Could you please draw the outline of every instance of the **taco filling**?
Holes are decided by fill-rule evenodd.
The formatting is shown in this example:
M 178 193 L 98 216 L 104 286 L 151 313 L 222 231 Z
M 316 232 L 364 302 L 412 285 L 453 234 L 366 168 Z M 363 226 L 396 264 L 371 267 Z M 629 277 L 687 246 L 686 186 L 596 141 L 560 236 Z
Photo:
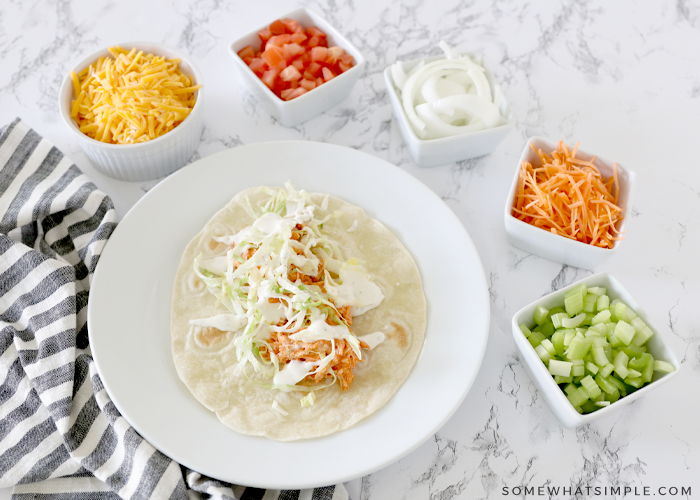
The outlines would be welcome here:
M 323 225 L 335 216 L 332 212 L 319 220 L 314 213 L 318 207 L 304 190 L 297 191 L 288 182 L 282 190 L 268 189 L 269 199 L 257 210 L 248 205 L 256 217 L 255 222 L 234 234 L 213 237 L 223 247 L 220 254 L 204 259 L 200 252 L 194 260 L 194 271 L 227 314 L 190 320 L 191 327 L 200 330 L 195 336 L 204 345 L 207 339 L 233 331 L 236 362 L 235 373 L 247 377 L 250 382 L 281 391 L 312 391 L 338 383 L 344 392 L 352 385 L 356 363 L 364 361 L 363 350 L 371 349 L 385 340 L 382 331 L 359 337 L 352 330 L 353 319 L 379 306 L 385 296 L 361 262 L 341 251 L 340 245 L 323 230 Z M 329 203 L 327 196 L 320 205 Z M 348 231 L 357 230 L 356 223 Z

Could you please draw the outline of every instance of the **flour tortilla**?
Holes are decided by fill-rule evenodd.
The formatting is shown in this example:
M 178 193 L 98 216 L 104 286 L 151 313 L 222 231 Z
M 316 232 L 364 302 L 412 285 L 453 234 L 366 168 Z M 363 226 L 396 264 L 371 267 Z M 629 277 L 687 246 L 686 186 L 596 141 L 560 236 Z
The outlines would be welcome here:
M 348 391 L 342 391 L 337 383 L 325 389 L 315 391 L 316 401 L 312 407 L 301 407 L 300 400 L 306 393 L 296 391 L 289 393 L 265 388 L 248 380 L 244 374 L 233 374 L 237 361 L 231 333 L 214 340 L 209 346 L 195 339 L 196 328 L 189 325 L 190 320 L 229 312 L 221 306 L 215 308 L 215 297 L 208 292 L 193 270 L 194 258 L 201 253 L 204 259 L 220 254 L 226 248 L 214 242 L 213 237 L 234 234 L 256 220 L 245 198 L 257 209 L 259 202 L 270 198 L 259 188 L 251 188 L 240 193 L 211 219 L 186 248 L 174 283 L 171 307 L 172 354 L 178 374 L 197 400 L 216 414 L 225 425 L 243 434 L 264 436 L 281 442 L 323 436 L 346 429 L 381 408 L 399 388 L 415 363 L 423 345 L 426 323 L 426 305 L 420 274 L 412 257 L 395 235 L 379 222 L 367 216 L 362 209 L 330 196 L 327 210 L 316 209 L 317 219 L 334 212 L 338 215 L 324 224 L 323 228 L 341 246 L 345 259 L 355 257 L 362 263 L 386 296 L 378 307 L 354 318 L 352 328 L 358 337 L 379 330 L 386 334 L 387 340 L 371 351 L 362 350 L 364 362 L 359 362 L 354 370 L 355 377 Z M 311 193 L 311 200 L 320 207 L 325 195 Z M 290 415 L 284 416 L 271 407 L 275 400 Z M 356 231 L 348 232 L 355 220 L 358 225 Z

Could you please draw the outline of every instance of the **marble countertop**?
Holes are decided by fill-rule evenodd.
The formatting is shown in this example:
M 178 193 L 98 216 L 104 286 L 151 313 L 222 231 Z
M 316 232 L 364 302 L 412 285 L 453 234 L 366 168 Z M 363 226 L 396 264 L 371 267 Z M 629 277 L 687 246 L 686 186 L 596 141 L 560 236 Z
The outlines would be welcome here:
M 60 82 L 73 63 L 102 46 L 130 40 L 146 39 L 180 47 L 194 57 L 203 73 L 208 92 L 201 143 L 192 161 L 225 149 L 256 142 L 284 139 L 322 141 L 351 147 L 387 160 L 415 176 L 441 197 L 465 225 L 480 254 L 491 296 L 491 323 L 488 346 L 479 375 L 462 405 L 441 430 L 410 454 L 389 467 L 347 484 L 353 500 L 495 498 L 518 495 L 518 486 L 583 487 L 580 497 L 613 497 L 584 487 L 635 486 L 641 499 L 647 486 L 649 496 L 686 487 L 700 493 L 700 307 L 700 163 L 693 148 L 700 137 L 700 5 L 686 0 L 647 2 L 564 1 L 559 2 L 436 0 L 354 0 L 350 2 L 311 0 L 306 4 L 331 22 L 364 53 L 368 67 L 349 98 L 324 114 L 288 129 L 273 120 L 239 82 L 226 47 L 233 39 L 298 6 L 281 0 L 270 0 L 265 3 L 215 0 L 185 1 L 10 0 L 0 4 L 0 125 L 18 116 L 71 157 L 115 203 L 120 218 L 158 181 L 122 182 L 106 177 L 95 170 L 60 120 L 56 104 Z M 682 362 L 682 371 L 674 381 L 591 425 L 569 430 L 558 422 L 523 369 L 512 339 L 510 319 L 517 310 L 535 299 L 600 270 L 612 272 L 633 293 Z M 531 255 L 508 245 L 502 219 L 505 198 L 525 141 L 534 134 L 564 140 L 616 161 L 637 173 L 638 184 L 628 233 L 620 252 L 594 270 L 577 269 Z M 438 42 L 443 39 L 459 50 L 481 52 L 497 77 L 516 117 L 517 125 L 492 155 L 428 169 L 417 167 L 408 153 L 393 117 L 381 72 L 394 61 L 439 54 Z

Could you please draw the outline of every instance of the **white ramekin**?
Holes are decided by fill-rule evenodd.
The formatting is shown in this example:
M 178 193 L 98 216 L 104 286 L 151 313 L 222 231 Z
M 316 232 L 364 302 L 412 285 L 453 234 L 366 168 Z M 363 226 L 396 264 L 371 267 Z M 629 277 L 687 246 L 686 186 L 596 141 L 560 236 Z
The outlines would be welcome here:
M 307 8 L 299 8 L 279 17 L 239 38 L 230 44 L 229 49 L 242 82 L 268 112 L 285 126 L 291 127 L 310 119 L 326 111 L 345 99 L 350 93 L 363 72 L 365 60 L 361 52 L 346 38 L 341 33 L 315 12 Z M 336 45 L 342 48 L 354 58 L 354 66 L 331 80 L 296 98 L 289 101 L 285 101 L 276 96 L 248 66 L 238 55 L 238 51 L 249 45 L 257 49 L 261 44 L 258 33 L 276 19 L 288 18 L 296 20 L 304 27 L 315 26 L 327 34 L 329 46 Z
M 97 169 L 104 174 L 117 179 L 129 181 L 141 181 L 163 177 L 182 167 L 193 154 L 199 145 L 203 127 L 202 114 L 202 87 L 195 92 L 196 102 L 194 107 L 187 118 L 173 130 L 155 139 L 140 144 L 106 144 L 91 138 L 81 132 L 76 123 L 70 116 L 70 107 L 73 96 L 73 88 L 69 71 L 79 72 L 101 57 L 109 55 L 107 47 L 91 54 L 72 67 L 66 74 L 59 92 L 59 112 L 64 122 L 73 133 L 83 151 Z M 132 48 L 171 59 L 180 59 L 180 70 L 192 77 L 195 85 L 203 82 L 200 71 L 189 57 L 180 50 L 161 44 L 150 42 L 125 42 L 112 45 L 121 47 L 128 50 Z

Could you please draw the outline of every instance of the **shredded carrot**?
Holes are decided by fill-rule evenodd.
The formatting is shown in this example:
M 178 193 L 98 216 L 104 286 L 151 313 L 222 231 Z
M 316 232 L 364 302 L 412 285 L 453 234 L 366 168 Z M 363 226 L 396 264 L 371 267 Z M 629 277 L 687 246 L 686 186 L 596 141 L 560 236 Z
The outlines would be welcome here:
M 541 167 L 534 167 L 528 162 L 522 162 L 512 215 L 516 218 L 557 235 L 603 248 L 612 248 L 614 242 L 623 238 L 613 235 L 621 232 L 616 228 L 623 217 L 618 198 L 620 189 L 619 185 L 617 163 L 613 168 L 613 175 L 606 181 L 595 163 L 596 158 L 586 161 L 576 157 L 579 143 L 571 151 L 564 142 L 560 141 L 556 150 L 548 154 L 536 149 L 531 142 L 531 147 L 540 159 Z

